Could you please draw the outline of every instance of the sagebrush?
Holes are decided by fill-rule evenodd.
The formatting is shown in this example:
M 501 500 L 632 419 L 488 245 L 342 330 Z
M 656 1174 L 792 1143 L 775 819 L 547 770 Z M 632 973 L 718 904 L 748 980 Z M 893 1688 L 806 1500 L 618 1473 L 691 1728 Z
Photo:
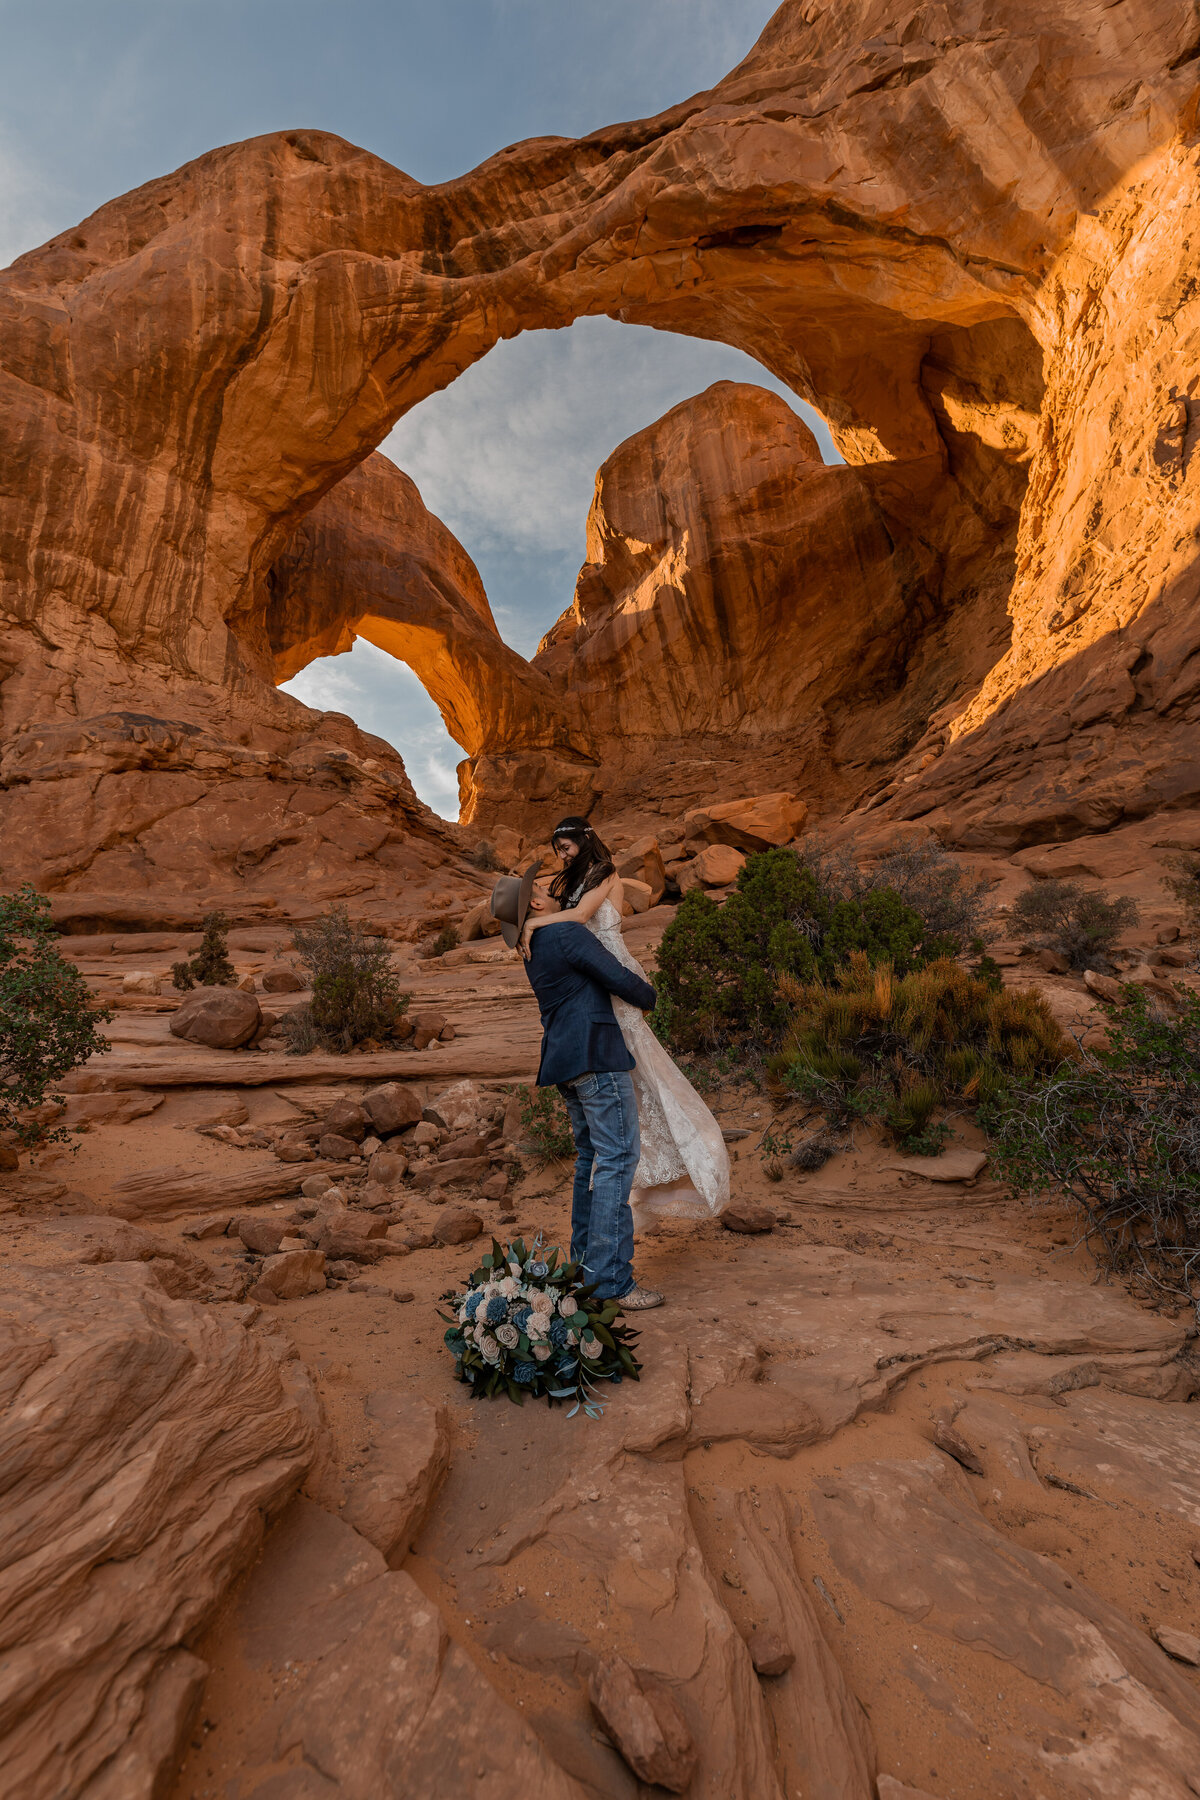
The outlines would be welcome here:
M 1075 882 L 1053 878 L 1040 881 L 1018 895 L 1010 910 L 1010 923 L 1013 934 L 1027 939 L 1030 943 L 1053 950 L 1064 956 L 1073 969 L 1112 970 L 1109 954 L 1121 934 L 1138 922 L 1138 903 L 1130 897 L 1109 898 L 1102 890 L 1085 889 Z
M 308 928 L 296 928 L 292 944 L 311 977 L 311 1001 L 286 1014 L 281 1024 L 292 1054 L 321 1049 L 344 1054 L 369 1041 L 385 1044 L 393 1040 L 412 997 L 402 989 L 387 940 L 369 932 L 364 926 L 351 920 L 346 906 L 333 907 Z
M 1074 1200 L 1081 1212 L 1092 1249 L 1109 1269 L 1133 1277 L 1148 1294 L 1196 1304 L 1200 1291 L 1200 997 L 1178 986 L 1174 1017 L 1141 988 L 1127 984 L 1119 1002 L 1108 1004 L 1108 1047 L 1046 1074 L 1007 1084 L 982 1113 L 999 1170 L 1016 1185 L 1034 1194 L 1060 1192 Z
M 575 1155 L 575 1144 L 569 1116 L 561 1095 L 555 1087 L 535 1087 L 524 1085 L 515 1090 L 519 1096 L 521 1122 L 525 1140 L 539 1154 L 548 1160 L 567 1160 Z
M 63 1096 L 52 1091 L 54 1083 L 93 1055 L 111 1048 L 97 1027 L 113 1017 L 111 1010 L 93 1009 L 89 988 L 79 970 L 59 953 L 49 900 L 27 884 L 12 893 L 0 896 L 0 1131 L 24 1148 L 67 1139 L 67 1133 L 37 1114 L 48 1102 L 61 1103 Z
M 192 957 L 171 964 L 172 983 L 177 990 L 188 991 L 198 986 L 237 986 L 236 970 L 228 954 L 227 935 L 230 924 L 228 916 L 223 911 L 216 911 L 204 917 L 202 943 Z
M 750 856 L 738 875 L 736 889 L 721 907 L 697 888 L 687 894 L 663 936 L 658 955 L 658 1002 L 652 1022 L 659 1035 L 677 1051 L 710 1050 L 750 1039 L 769 1049 L 789 1023 L 789 1008 L 780 995 L 781 976 L 802 982 L 833 979 L 853 955 L 863 955 L 869 965 L 887 964 L 900 976 L 936 958 L 959 953 L 979 931 L 983 886 L 965 877 L 944 851 L 927 846 L 886 856 L 865 874 L 849 858 L 813 844 L 803 850 L 775 849 Z
M 887 964 L 872 966 L 863 952 L 856 952 L 833 980 L 802 983 L 788 976 L 780 981 L 780 997 L 792 1013 L 782 1048 L 767 1067 L 779 1086 L 823 1107 L 832 1124 L 843 1125 L 855 1118 L 878 1118 L 896 1143 L 915 1153 L 935 1153 L 947 1131 L 933 1120 L 937 1111 L 953 1101 L 972 1105 L 996 1097 L 1010 1080 L 1044 1075 L 1070 1062 L 1078 1053 L 1059 1028 L 1040 993 L 997 989 L 948 957 L 900 975 Z

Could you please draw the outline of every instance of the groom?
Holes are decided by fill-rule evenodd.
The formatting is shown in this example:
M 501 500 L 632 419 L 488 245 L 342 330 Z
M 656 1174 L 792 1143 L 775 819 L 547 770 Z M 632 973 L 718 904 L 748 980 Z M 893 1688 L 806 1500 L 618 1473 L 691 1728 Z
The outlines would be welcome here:
M 648 1310 L 664 1303 L 662 1294 L 637 1286 L 632 1270 L 633 1224 L 629 1196 L 640 1153 L 637 1105 L 629 1071 L 635 1066 L 613 1012 L 610 993 L 647 1012 L 655 1003 L 655 990 L 606 951 L 583 923 L 562 921 L 533 932 L 525 969 L 540 1007 L 543 1039 L 537 1086 L 558 1085 L 570 1117 L 577 1152 L 572 1204 L 572 1260 L 581 1264 L 600 1297 L 618 1297 L 625 1311 Z M 521 877 L 502 877 L 495 885 L 490 908 L 509 947 L 516 947 L 528 912 L 535 878 L 541 865 L 535 862 Z

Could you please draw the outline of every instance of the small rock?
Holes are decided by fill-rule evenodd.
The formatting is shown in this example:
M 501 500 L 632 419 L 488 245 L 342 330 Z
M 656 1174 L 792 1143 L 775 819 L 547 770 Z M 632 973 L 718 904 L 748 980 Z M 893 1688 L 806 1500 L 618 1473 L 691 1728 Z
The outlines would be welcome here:
M 279 1221 L 242 1215 L 236 1220 L 237 1235 L 247 1250 L 269 1257 L 278 1251 L 286 1229 Z
M 326 1284 L 324 1255 L 320 1250 L 304 1249 L 267 1256 L 253 1294 L 259 1299 L 259 1289 L 265 1288 L 280 1300 L 301 1297 L 324 1290 Z
M 682 1712 L 666 1688 L 649 1677 L 637 1674 L 623 1658 L 611 1655 L 600 1658 L 588 1682 L 588 1694 L 594 1712 L 620 1754 L 640 1780 L 675 1793 L 685 1792 L 696 1769 L 697 1753 Z
M 365 1138 L 370 1121 L 365 1108 L 357 1103 L 349 1100 L 340 1100 L 332 1106 L 321 1121 L 322 1134 L 337 1135 L 351 1140 L 357 1145 Z
M 480 1196 L 489 1201 L 499 1201 L 503 1199 L 507 1192 L 509 1180 L 509 1171 L 502 1168 L 493 1173 L 480 1183 Z
M 356 1234 L 335 1230 L 322 1235 L 319 1241 L 321 1250 L 330 1259 L 372 1264 L 378 1261 L 384 1249 L 377 1243 Z
M 322 1173 L 305 1178 L 301 1185 L 301 1193 L 308 1199 L 318 1200 L 327 1193 L 333 1184 L 331 1177 Z
M 457 1034 L 455 1026 L 451 1023 L 447 1023 L 441 1030 L 438 1035 L 438 1041 L 443 1042 L 450 1042 L 455 1040 Z
M 988 1157 L 985 1152 L 963 1148 L 946 1150 L 940 1156 L 902 1158 L 882 1165 L 889 1170 L 896 1170 L 924 1177 L 934 1182 L 974 1182 L 987 1165 Z
M 317 1153 L 311 1144 L 300 1138 L 283 1138 L 274 1146 L 274 1153 L 277 1159 L 286 1164 L 300 1163 L 317 1159 Z
M 1175 944 L 1180 938 L 1180 929 L 1178 925 L 1168 925 L 1160 928 L 1156 934 L 1156 942 L 1160 945 Z
M 261 982 L 263 991 L 271 994 L 302 992 L 306 984 L 297 971 L 288 965 L 277 964 L 269 967 L 262 973 Z
M 406 1234 L 404 1240 L 410 1252 L 433 1248 L 435 1241 L 432 1234 L 425 1230 L 413 1230 Z
M 1044 972 L 1059 975 L 1069 975 L 1071 966 L 1068 958 L 1061 953 L 1049 947 L 1041 947 L 1035 954 L 1033 958 L 1034 965 Z
M 256 992 L 256 986 L 254 977 L 248 974 L 238 982 L 236 991 L 252 994 Z
M 182 1229 L 182 1235 L 195 1240 L 204 1240 L 221 1236 L 226 1234 L 235 1215 L 227 1213 L 209 1214 L 203 1218 L 184 1225 Z
M 1153 1636 L 1164 1651 L 1174 1659 L 1193 1667 L 1200 1667 L 1200 1638 L 1184 1631 L 1170 1626 L 1155 1626 L 1153 1630 Z
M 1113 978 L 1090 969 L 1084 972 L 1083 978 L 1086 988 L 1100 999 L 1113 1003 L 1119 1002 L 1121 998 L 1121 984 Z
M 738 1233 L 755 1234 L 770 1232 L 774 1225 L 774 1216 L 768 1208 L 748 1201 L 730 1203 L 721 1215 L 721 1222 L 725 1229 Z
M 450 1122 L 437 1107 L 427 1105 L 422 1108 L 421 1118 L 422 1122 L 435 1125 L 441 1132 L 451 1128 Z M 454 1124 L 455 1129 L 460 1128 L 460 1122 L 456 1120 Z
M 392 1081 L 363 1095 L 362 1108 L 377 1133 L 386 1137 L 419 1122 L 421 1118 L 421 1103 L 412 1090 Z
M 448 1023 L 444 1015 L 432 1011 L 413 1015 L 413 1047 L 418 1051 L 425 1049 L 438 1038 Z
M 485 1156 L 473 1158 L 453 1158 L 444 1162 L 435 1160 L 415 1169 L 412 1178 L 413 1186 L 419 1190 L 465 1182 L 477 1184 L 487 1177 L 490 1169 L 490 1159 Z
M 416 1295 L 410 1290 L 398 1290 L 393 1292 L 392 1298 L 398 1303 L 403 1304 L 411 1303 Z
M 424 1118 L 415 1127 L 408 1141 L 415 1147 L 436 1146 L 441 1143 L 444 1136 L 444 1127 Z
M 726 845 L 714 844 L 706 847 L 679 871 L 677 879 L 681 892 L 685 893 L 697 887 L 717 888 L 726 886 L 735 881 L 746 860 L 741 852 Z
M 779 1634 L 764 1627 L 755 1627 L 746 1641 L 754 1668 L 758 1674 L 770 1677 L 781 1675 L 794 1665 L 795 1654 L 790 1645 Z
M 318 1141 L 318 1151 L 321 1158 L 334 1161 L 346 1161 L 359 1154 L 358 1143 L 353 1140 L 335 1133 L 325 1132 Z
M 369 1159 L 382 1149 L 381 1139 L 373 1135 L 367 1135 L 359 1146 L 359 1153 L 362 1158 Z
M 483 1222 L 478 1214 L 467 1209 L 452 1209 L 441 1216 L 434 1227 L 433 1236 L 436 1242 L 448 1246 L 469 1242 L 483 1233 Z
M 440 1145 L 436 1152 L 438 1160 L 443 1161 L 459 1158 L 475 1158 L 484 1155 L 488 1147 L 488 1141 L 480 1134 L 452 1138 Z
M 161 993 L 161 978 L 152 972 L 132 971 L 123 975 L 121 992 L 128 994 L 157 995 Z
M 1165 967 L 1179 969 L 1188 967 L 1193 960 L 1191 950 L 1185 946 L 1161 948 L 1152 952 L 1148 960 L 1153 967 Z
M 385 1149 L 374 1154 L 371 1162 L 370 1179 L 372 1183 L 385 1187 L 394 1187 L 399 1184 L 408 1168 L 408 1159 L 398 1151 Z
M 328 1279 L 350 1282 L 357 1279 L 360 1273 L 359 1263 L 347 1259 L 330 1261 L 326 1260 L 326 1274 Z
M 261 1010 L 253 995 L 229 988 L 208 988 L 189 994 L 169 1021 L 170 1034 L 190 1042 L 214 1048 L 235 1049 L 247 1043 L 257 1032 L 261 1023 Z

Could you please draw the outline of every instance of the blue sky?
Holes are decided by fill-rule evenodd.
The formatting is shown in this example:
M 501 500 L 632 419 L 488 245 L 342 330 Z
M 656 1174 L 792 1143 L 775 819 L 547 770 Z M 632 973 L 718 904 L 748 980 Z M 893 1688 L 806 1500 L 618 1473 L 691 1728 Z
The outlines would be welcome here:
M 519 138 L 547 134 L 578 135 L 613 121 L 649 115 L 714 83 L 748 51 L 775 8 L 762 0 L 388 0 L 0 0 L 0 267 L 108 200 L 222 143 L 299 125 L 336 131 L 427 183 L 448 179 Z M 749 380 L 785 392 L 747 357 L 728 348 L 597 319 L 509 341 L 403 419 L 382 448 L 415 478 L 427 503 L 456 533 L 478 563 L 503 636 L 525 655 L 571 599 L 596 467 L 623 439 L 718 378 Z M 418 793 L 448 817 L 458 809 L 454 766 L 461 756 L 415 676 L 362 642 L 350 654 L 313 664 L 288 686 L 309 703 L 346 712 L 400 748 Z

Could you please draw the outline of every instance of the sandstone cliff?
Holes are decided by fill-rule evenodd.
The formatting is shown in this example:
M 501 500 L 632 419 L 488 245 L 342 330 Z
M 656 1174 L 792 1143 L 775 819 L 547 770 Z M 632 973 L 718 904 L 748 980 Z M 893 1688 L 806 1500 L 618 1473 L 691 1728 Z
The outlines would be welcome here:
M 1200 307 L 1189 266 L 1197 206 L 1195 10 L 1182 0 L 1103 8 L 1028 0 L 898 9 L 894 0 L 789 1 L 745 60 L 720 86 L 652 120 L 511 147 L 458 180 L 429 189 L 327 133 L 293 130 L 219 150 L 115 202 L 14 265 L 0 284 L 5 479 L 0 497 L 0 600 L 6 618 L 3 734 L 137 711 L 156 719 L 301 733 L 300 715 L 269 698 L 274 664 L 261 630 L 267 574 L 308 512 L 380 442 L 395 419 L 509 334 L 597 313 L 728 342 L 746 350 L 824 412 L 849 463 L 888 468 L 896 501 L 943 569 L 938 604 L 1020 507 L 1011 643 L 972 702 L 960 695 L 888 781 L 864 780 L 886 813 L 925 818 L 954 841 L 1019 843 L 1065 835 L 1193 796 L 1200 611 L 1194 597 L 1193 375 Z M 44 856 L 46 882 L 96 879 L 85 859 L 132 831 L 120 813 L 80 826 L 80 846 L 60 869 Z M 579 772 L 569 740 L 548 747 L 541 712 L 531 729 L 545 793 L 565 791 Z

